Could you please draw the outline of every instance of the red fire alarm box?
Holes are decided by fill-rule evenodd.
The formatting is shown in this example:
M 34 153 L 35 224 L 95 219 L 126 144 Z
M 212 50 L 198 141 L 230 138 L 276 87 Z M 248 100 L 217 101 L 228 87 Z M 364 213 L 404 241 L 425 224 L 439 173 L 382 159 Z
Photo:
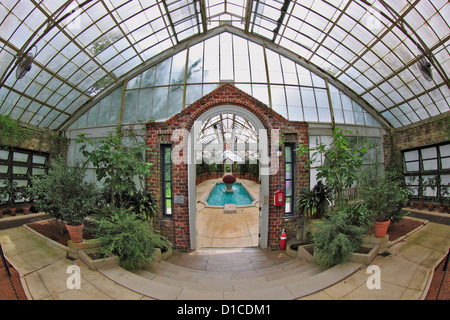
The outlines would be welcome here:
M 274 197 L 274 205 L 277 206 L 283 206 L 285 203 L 285 193 L 283 191 L 279 190 L 275 192 Z

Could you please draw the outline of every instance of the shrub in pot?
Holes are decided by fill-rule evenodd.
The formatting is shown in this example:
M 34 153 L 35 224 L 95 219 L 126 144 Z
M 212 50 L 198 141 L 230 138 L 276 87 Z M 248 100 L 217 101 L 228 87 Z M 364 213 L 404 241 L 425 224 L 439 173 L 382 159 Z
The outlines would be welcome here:
M 348 258 L 351 254 L 359 249 L 362 242 L 362 238 L 367 232 L 370 225 L 367 221 L 370 221 L 370 214 L 364 204 L 351 205 L 346 202 L 340 202 L 331 210 L 327 213 L 323 220 L 323 223 L 319 224 L 313 229 L 311 233 L 314 244 L 314 257 L 313 262 L 319 265 L 323 268 L 328 268 L 338 264 L 346 262 Z
M 382 172 L 379 164 L 377 161 L 374 165 L 369 167 L 362 171 L 358 184 L 359 188 L 359 194 L 374 218 L 375 237 L 385 237 L 389 224 L 400 221 L 406 214 L 402 210 L 407 200 L 408 196 L 407 190 L 403 187 L 401 181 L 395 179 L 396 173 L 389 171 Z
M 144 217 L 136 213 L 131 209 L 120 208 L 112 209 L 112 208 L 100 215 L 93 216 L 94 231 L 103 245 L 99 251 L 104 254 L 111 253 L 118 256 L 121 265 L 127 269 L 133 269 L 144 266 L 152 263 L 152 258 L 157 248 L 169 247 L 171 244 L 162 236 L 155 231 Z
M 15 216 L 16 212 L 16 209 L 14 204 L 16 199 L 17 199 L 17 182 L 12 182 L 8 179 L 4 179 L 4 185 L 6 196 L 8 199 L 9 207 L 9 211 L 11 215 L 11 216 Z
M 82 242 L 83 219 L 90 213 L 93 207 L 96 195 L 96 189 L 95 185 L 84 181 L 85 175 L 85 169 L 77 162 L 70 166 L 61 158 L 59 157 L 52 161 L 47 175 L 32 178 L 32 183 L 29 189 L 30 193 L 41 210 L 51 215 L 56 219 L 61 221 L 60 229 L 63 233 L 63 222 L 64 222 L 73 242 Z M 72 239 L 72 232 L 75 232 L 74 237 Z

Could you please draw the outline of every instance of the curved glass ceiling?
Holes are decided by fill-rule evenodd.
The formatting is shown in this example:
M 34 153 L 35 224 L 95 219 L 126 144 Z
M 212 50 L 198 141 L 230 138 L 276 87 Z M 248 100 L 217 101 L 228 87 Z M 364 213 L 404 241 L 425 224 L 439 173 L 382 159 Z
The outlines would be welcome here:
M 449 111 L 450 95 L 449 82 L 450 66 L 450 4 L 446 0 L 352 1 L 288 0 L 284 1 L 212 0 L 85 0 L 70 1 L 44 0 L 7 0 L 0 2 L 0 113 L 29 124 L 53 130 L 64 129 L 91 107 L 110 95 L 126 81 L 168 58 L 217 34 L 226 31 L 251 41 L 311 70 L 376 116 L 395 127 L 408 125 Z M 35 55 L 32 67 L 21 79 L 16 78 L 17 67 L 27 53 Z M 432 77 L 424 76 L 419 67 L 419 60 L 429 65 Z M 270 104 L 275 109 L 274 94 L 270 91 Z M 225 52 L 220 55 L 224 58 L 232 56 Z

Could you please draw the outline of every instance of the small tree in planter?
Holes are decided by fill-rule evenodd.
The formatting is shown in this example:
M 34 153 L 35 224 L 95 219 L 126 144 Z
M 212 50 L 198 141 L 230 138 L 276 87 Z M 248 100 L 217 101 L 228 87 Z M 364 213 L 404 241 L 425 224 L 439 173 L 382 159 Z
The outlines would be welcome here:
M 83 223 L 86 216 L 92 211 L 96 195 L 96 188 L 94 184 L 85 182 L 85 170 L 78 162 L 69 167 L 65 161 L 61 158 L 57 158 L 51 162 L 51 166 L 47 175 L 32 178 L 32 184 L 29 190 L 35 201 L 42 210 L 53 216 L 56 220 L 61 219 L 61 225 L 60 230 L 63 234 L 63 220 L 65 223 L 73 242 L 82 242 L 82 237 Z M 75 231 L 77 235 L 70 234 Z
M 0 180 L 0 219 L 3 215 L 3 205 L 7 203 L 8 199 L 8 196 L 5 185 L 6 185 L 6 181 L 4 180 Z
M 8 179 L 5 179 L 5 191 L 8 198 L 9 208 L 11 216 L 15 216 L 16 212 L 15 203 L 16 198 L 17 200 L 17 182 L 12 182 Z
M 376 237 L 384 237 L 390 223 L 394 223 L 399 221 L 406 215 L 401 211 L 408 198 L 408 191 L 403 187 L 402 182 L 395 178 L 395 173 L 388 171 L 382 172 L 378 160 L 374 165 L 369 167 L 361 172 L 359 184 L 359 194 L 369 210 L 375 218 L 375 233 Z

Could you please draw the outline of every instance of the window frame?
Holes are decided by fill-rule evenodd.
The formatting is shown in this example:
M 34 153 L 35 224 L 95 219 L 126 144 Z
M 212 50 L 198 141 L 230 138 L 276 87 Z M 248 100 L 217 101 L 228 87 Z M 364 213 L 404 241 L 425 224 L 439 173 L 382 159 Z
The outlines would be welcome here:
M 441 143 L 433 144 L 401 150 L 402 154 L 404 182 L 406 186 L 417 188 L 417 195 L 415 194 L 410 195 L 411 200 L 412 199 L 439 200 L 442 186 L 442 176 L 446 175 L 450 175 L 450 168 L 442 169 L 442 160 L 450 158 L 450 156 L 441 156 L 441 147 L 445 145 L 450 145 L 449 141 Z M 427 179 L 433 175 L 436 179 L 434 183 L 434 195 L 430 196 L 426 194 L 427 187 L 424 183 L 424 179 Z M 431 148 L 435 148 L 436 152 L 436 158 L 423 157 L 422 151 Z M 418 160 L 414 160 L 406 161 L 405 154 L 412 151 L 417 151 L 418 155 Z M 424 161 L 428 161 L 436 159 L 436 169 L 427 170 L 424 166 Z M 418 170 L 407 171 L 407 163 L 418 162 Z M 408 183 L 408 179 L 415 178 L 415 183 Z
M 21 148 L 13 147 L 6 147 L 2 146 L 4 147 L 0 147 L 0 151 L 4 151 L 8 152 L 8 159 L 0 159 L 0 166 L 7 166 L 7 173 L 0 173 L 0 180 L 8 179 L 10 182 L 17 181 L 26 181 L 26 187 L 29 187 L 33 176 L 39 176 L 36 174 L 33 175 L 33 169 L 40 169 L 44 170 L 43 174 L 48 174 L 49 162 L 50 154 L 45 152 L 38 151 Z M 22 154 L 26 154 L 28 157 L 26 161 L 20 161 L 14 160 L 15 153 Z M 33 156 L 39 156 L 45 158 L 43 163 L 37 163 L 33 162 Z M 21 198 L 14 201 L 14 204 L 18 204 L 30 202 L 30 199 Z M 26 173 L 14 173 L 14 168 L 26 168 Z
M 173 186 L 172 161 L 166 162 L 166 150 L 170 150 L 170 157 L 172 154 L 172 145 L 168 144 L 162 144 L 160 150 L 161 148 L 161 198 L 162 214 L 164 218 L 173 217 Z M 170 183 L 170 197 L 167 197 L 167 183 Z M 169 168 L 170 175 L 169 179 L 166 179 L 166 168 Z M 171 199 L 170 200 L 170 213 L 168 213 L 167 200 Z
M 286 216 L 294 216 L 295 210 L 295 178 L 296 180 L 295 171 L 295 164 L 296 166 L 294 153 L 295 147 L 295 143 L 285 143 L 284 150 L 284 158 L 285 190 L 285 203 L 284 207 Z M 291 177 L 289 180 L 287 177 L 287 173 L 286 169 L 288 164 L 292 165 L 291 166 Z M 290 147 L 290 155 L 291 153 L 290 161 L 286 161 L 286 149 Z M 288 181 L 292 182 L 291 183 L 291 195 L 288 196 L 287 185 Z M 288 198 L 290 199 L 290 211 L 286 211 L 286 206 Z

